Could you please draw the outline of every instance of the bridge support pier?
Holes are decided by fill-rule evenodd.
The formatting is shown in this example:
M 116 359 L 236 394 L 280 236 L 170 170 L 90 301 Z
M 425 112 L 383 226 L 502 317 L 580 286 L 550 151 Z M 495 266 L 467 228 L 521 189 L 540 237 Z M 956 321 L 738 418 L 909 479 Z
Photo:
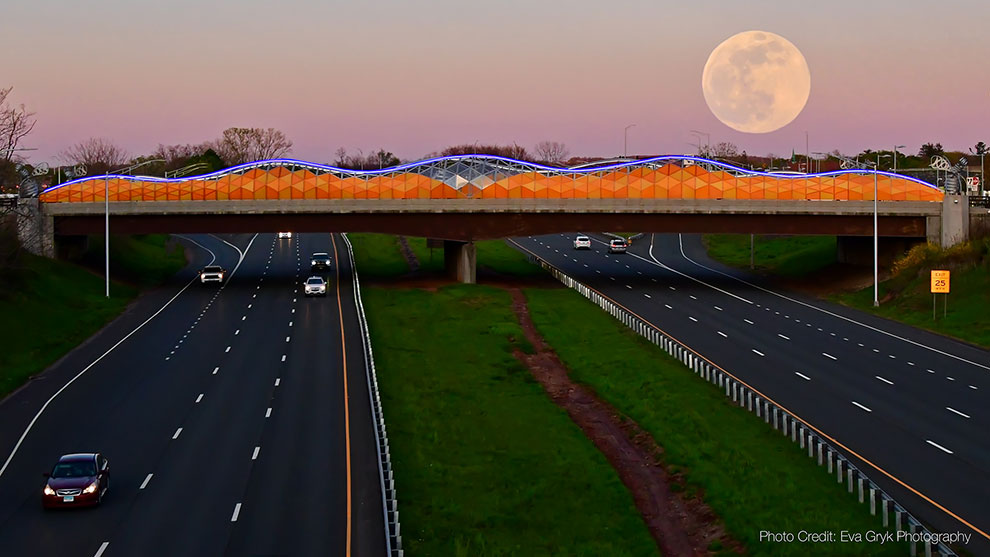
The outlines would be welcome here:
M 946 248 L 969 240 L 970 210 L 968 196 L 959 194 L 946 194 L 943 199 L 941 219 L 941 247 Z
M 477 257 L 475 244 L 472 242 L 465 242 L 445 240 L 443 245 L 444 247 L 444 257 L 445 269 L 449 276 L 455 279 L 459 282 L 467 284 L 476 284 L 476 263 Z

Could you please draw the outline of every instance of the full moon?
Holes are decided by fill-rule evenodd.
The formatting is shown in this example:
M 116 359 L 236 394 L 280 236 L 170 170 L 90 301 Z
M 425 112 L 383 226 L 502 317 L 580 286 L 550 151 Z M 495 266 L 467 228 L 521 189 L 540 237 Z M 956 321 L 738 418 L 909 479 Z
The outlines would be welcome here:
M 702 78 L 702 88 L 706 102 L 714 115 L 722 122 L 735 130 L 751 133 L 767 133 L 777 130 L 793 121 L 803 109 L 809 97 L 811 78 L 806 60 L 796 46 L 786 39 L 774 33 L 754 30 L 738 33 L 718 45 L 712 52 L 705 65 Z

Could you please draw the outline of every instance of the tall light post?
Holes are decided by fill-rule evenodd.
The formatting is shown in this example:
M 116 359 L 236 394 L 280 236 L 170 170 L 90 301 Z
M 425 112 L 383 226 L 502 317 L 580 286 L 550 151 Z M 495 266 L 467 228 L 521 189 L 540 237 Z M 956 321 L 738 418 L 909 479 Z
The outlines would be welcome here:
M 879 307 L 878 294 L 878 198 L 878 170 L 881 157 L 886 157 L 891 155 L 882 155 L 878 153 L 876 163 L 874 163 L 874 200 L 873 223 L 874 257 L 873 265 L 874 267 L 874 292 L 873 307 Z
M 705 148 L 704 152 L 705 156 L 709 156 L 710 146 L 710 135 L 709 133 L 696 130 L 690 130 L 692 134 L 697 134 L 699 143 L 700 145 L 700 135 L 704 135 L 706 139 L 705 144 Z
M 898 149 L 900 148 L 901 149 L 906 148 L 906 145 L 894 145 L 893 154 L 893 173 L 897 173 L 897 159 Z
M 105 172 L 104 180 L 105 182 L 105 294 L 106 298 L 110 298 L 110 285 L 109 264 L 110 260 L 109 249 L 109 172 Z M 128 173 L 144 165 L 161 162 L 167 162 L 163 159 L 151 159 L 153 160 L 144 161 L 119 170 L 113 171 L 115 175 Z
M 634 124 L 627 125 L 624 129 L 624 146 L 623 157 L 627 157 L 627 133 L 629 128 L 636 126 L 635 122 Z

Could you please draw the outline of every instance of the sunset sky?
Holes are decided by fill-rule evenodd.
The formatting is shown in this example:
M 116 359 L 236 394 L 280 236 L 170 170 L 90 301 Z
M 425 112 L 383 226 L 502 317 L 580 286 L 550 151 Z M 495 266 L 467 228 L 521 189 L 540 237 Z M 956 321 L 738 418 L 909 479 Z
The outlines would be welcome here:
M 50 161 L 71 144 L 95 135 L 110 138 L 135 155 L 148 153 L 159 143 L 200 143 L 233 126 L 281 128 L 294 142 L 293 157 L 328 162 L 338 147 L 367 152 L 381 147 L 409 160 L 457 143 L 517 143 L 528 148 L 545 139 L 565 142 L 573 155 L 618 155 L 623 151 L 623 127 L 635 123 L 628 136 L 630 154 L 686 154 L 694 151 L 692 129 L 710 133 L 711 142 L 730 141 L 753 155 L 803 153 L 808 131 L 811 151 L 839 150 L 850 153 L 902 144 L 912 153 L 929 140 L 961 151 L 990 136 L 990 2 L 838 1 L 814 4 L 766 0 L 669 2 L 647 0 L 364 1 L 360 2 L 136 0 L 4 0 L 0 25 L 0 87 L 13 86 L 12 100 L 37 112 L 38 126 L 24 143 L 33 162 Z M 763 135 L 740 133 L 719 122 L 708 109 L 701 90 L 701 72 L 712 49 L 731 35 L 753 29 L 775 32 L 802 50 L 811 73 L 811 94 L 802 114 L 782 129 Z

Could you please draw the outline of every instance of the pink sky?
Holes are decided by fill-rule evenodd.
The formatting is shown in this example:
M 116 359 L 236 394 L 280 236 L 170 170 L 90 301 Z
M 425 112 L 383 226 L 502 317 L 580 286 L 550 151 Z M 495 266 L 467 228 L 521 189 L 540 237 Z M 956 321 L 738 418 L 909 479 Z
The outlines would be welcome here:
M 300 0 L 198 3 L 186 0 L 163 3 L 99 0 L 81 5 L 53 0 L 6 0 L 0 31 L 0 47 L 4 49 L 0 86 L 14 85 L 13 99 L 38 113 L 38 125 L 24 146 L 37 147 L 30 160 L 55 162 L 56 153 L 90 136 L 110 137 L 134 155 L 148 153 L 159 143 L 197 143 L 214 138 L 229 126 L 276 127 L 294 140 L 293 157 L 328 162 L 338 147 L 368 151 L 382 147 L 410 160 L 455 143 L 518 143 L 529 148 L 544 139 L 566 142 L 572 155 L 621 155 L 624 127 L 629 123 L 629 153 L 666 154 L 694 152 L 692 129 L 709 133 L 712 143 L 729 140 L 753 155 L 803 153 L 807 130 L 813 151 L 841 150 L 847 153 L 902 144 L 912 153 L 929 140 L 963 151 L 981 140 L 990 143 L 990 74 L 986 70 L 990 39 L 981 25 L 990 20 L 990 5 L 983 2 L 946 2 L 936 10 L 919 2 L 836 2 L 813 9 L 784 2 L 697 2 L 675 7 L 647 1 L 542 1 L 537 6 L 518 0 L 480 4 L 445 0 L 313 6 Z M 701 71 L 711 50 L 730 35 L 749 29 L 769 30 L 787 38 L 803 51 L 813 76 L 809 101 L 795 121 L 776 132 L 760 135 L 738 133 L 719 122 L 706 107 L 700 85 Z

